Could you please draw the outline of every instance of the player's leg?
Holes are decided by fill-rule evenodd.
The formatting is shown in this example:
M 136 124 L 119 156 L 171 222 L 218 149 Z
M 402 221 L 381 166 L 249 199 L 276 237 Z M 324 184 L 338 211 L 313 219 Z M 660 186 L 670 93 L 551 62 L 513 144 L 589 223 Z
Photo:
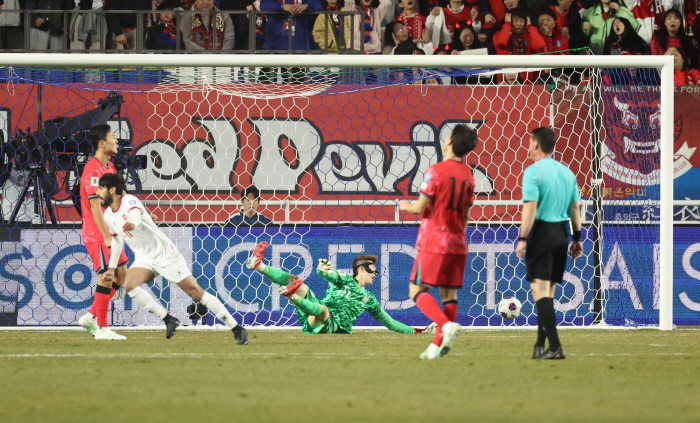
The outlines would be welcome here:
M 440 275 L 440 255 L 420 252 L 415 260 L 411 275 L 409 289 L 409 297 L 414 301 L 421 312 L 437 324 L 436 336 L 433 341 L 428 347 L 419 357 L 426 359 L 434 359 L 439 357 L 442 343 L 442 330 L 444 325 L 451 322 L 440 307 L 437 301 L 428 291 L 428 287 L 437 287 L 441 285 L 438 280 Z
M 321 304 L 315 298 L 307 298 L 309 290 L 308 286 L 296 277 L 296 275 L 291 275 L 295 278 L 285 287 L 280 288 L 280 294 L 289 299 L 294 306 L 308 316 L 307 322 L 313 328 L 321 326 L 327 322 L 330 317 L 330 313 L 327 307 Z
M 276 284 L 285 286 L 293 280 L 292 277 L 297 277 L 283 270 L 267 265 L 263 263 L 264 258 L 264 254 L 268 246 L 268 243 L 263 241 L 256 246 L 250 256 L 245 262 L 247 269 L 254 270 L 266 276 L 271 281 Z
M 191 297 L 194 301 L 199 302 L 205 306 L 221 321 L 232 330 L 239 346 L 248 344 L 247 337 L 247 332 L 236 320 L 229 312 L 221 301 L 216 297 L 204 291 L 191 274 L 177 284 L 181 289 Z
M 94 335 L 99 328 L 107 328 L 108 324 L 107 317 L 110 300 L 123 282 L 126 266 L 128 262 L 126 255 L 123 251 L 120 256 L 115 281 L 107 281 L 104 277 L 104 273 L 107 269 L 110 256 L 110 251 L 103 242 L 87 243 L 86 248 L 93 262 L 94 269 L 98 275 L 98 282 L 95 291 L 94 301 L 89 311 L 79 319 L 79 324 L 84 328 Z M 103 331 L 103 336 L 99 339 L 127 339 L 121 335 L 117 335 L 110 331 Z M 121 267 L 125 268 L 120 271 Z
M 166 326 L 166 337 L 169 338 L 175 330 L 179 323 L 178 319 L 170 315 L 160 302 L 151 294 L 141 287 L 143 284 L 154 279 L 158 275 L 157 271 L 147 264 L 137 259 L 132 266 L 128 269 L 124 285 L 125 289 L 134 302 L 142 308 L 165 322 Z
M 455 288 L 441 287 L 440 292 L 445 314 L 448 318 L 450 322 L 438 328 L 433 344 L 436 340 L 440 342 L 440 357 L 445 356 L 452 348 L 456 337 L 461 329 L 461 326 L 455 322 L 457 313 L 457 297 L 458 289 Z

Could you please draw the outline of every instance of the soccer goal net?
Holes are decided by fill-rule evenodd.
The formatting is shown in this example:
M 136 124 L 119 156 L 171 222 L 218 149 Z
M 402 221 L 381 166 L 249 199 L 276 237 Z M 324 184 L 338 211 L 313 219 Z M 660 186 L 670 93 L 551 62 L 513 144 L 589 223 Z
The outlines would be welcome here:
M 278 286 L 243 265 L 257 242 L 270 243 L 264 262 L 299 276 L 322 299 L 328 286 L 314 271 L 318 258 L 328 258 L 337 268 L 350 273 L 352 259 L 359 254 L 377 255 L 379 274 L 369 289 L 392 317 L 412 326 L 429 323 L 407 296 L 419 218 L 397 211 L 400 199 L 415 199 L 427 167 L 442 160 L 441 146 L 456 124 L 464 123 L 479 131 L 479 147 L 463 159 L 476 180 L 476 201 L 467 233 L 469 252 L 457 321 L 473 327 L 531 326 L 537 323 L 524 265 L 515 255 L 522 205 L 521 184 L 523 171 L 531 164 L 528 157 L 529 131 L 542 126 L 553 127 L 558 137 L 554 156 L 576 174 L 582 199 L 584 256 L 568 262 L 564 282 L 556 289 L 555 306 L 560 325 L 588 327 L 596 324 L 671 327 L 672 251 L 672 65 L 668 57 L 616 57 L 339 56 L 57 55 L 1 55 L 0 128 L 2 132 L 2 213 L 0 268 L 0 325 L 33 326 L 72 326 L 91 304 L 97 277 L 81 240 L 81 211 L 76 207 L 80 172 L 92 151 L 84 132 L 95 124 L 108 122 L 119 141 L 120 151 L 112 160 L 128 180 L 127 191 L 140 197 L 187 260 L 199 284 L 224 302 L 237 319 L 248 325 L 279 327 L 298 325 L 293 306 L 278 293 Z M 156 277 L 149 289 L 179 320 L 187 321 L 190 299 L 175 284 Z M 144 326 L 160 323 L 126 298 L 113 300 L 110 311 L 111 325 Z M 521 317 L 505 321 L 495 310 L 499 300 L 514 295 L 523 303 Z M 261 199 L 256 211 L 240 197 L 251 185 L 259 188 Z M 367 313 L 358 320 L 357 326 L 379 325 Z

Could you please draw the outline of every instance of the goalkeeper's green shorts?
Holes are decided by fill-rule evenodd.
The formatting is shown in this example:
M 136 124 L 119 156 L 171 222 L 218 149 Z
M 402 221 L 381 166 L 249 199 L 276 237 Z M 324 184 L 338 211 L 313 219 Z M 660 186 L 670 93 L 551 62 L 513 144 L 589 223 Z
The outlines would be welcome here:
M 330 333 L 334 333 L 338 331 L 338 326 L 332 312 L 329 313 L 329 318 L 323 325 L 314 327 L 308 323 L 308 315 L 297 308 L 297 314 L 299 321 L 302 325 L 303 329 L 303 333 L 308 334 Z M 306 299 L 310 302 L 323 305 L 310 288 L 309 287 Z

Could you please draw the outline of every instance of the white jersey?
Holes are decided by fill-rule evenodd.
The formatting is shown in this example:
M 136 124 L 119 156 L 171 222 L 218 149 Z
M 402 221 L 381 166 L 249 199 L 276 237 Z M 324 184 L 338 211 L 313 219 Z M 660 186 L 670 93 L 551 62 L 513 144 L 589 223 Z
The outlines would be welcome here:
M 121 199 L 118 209 L 114 212 L 110 206 L 104 212 L 105 222 L 112 236 L 118 238 L 118 243 L 112 242 L 112 256 L 115 256 L 115 249 L 121 250 L 122 241 L 126 242 L 134 252 L 137 259 L 145 259 L 153 263 L 163 263 L 171 261 L 180 254 L 171 241 L 155 224 L 139 199 L 132 195 L 125 194 Z M 123 227 L 126 222 L 134 223 L 136 226 L 132 231 L 124 232 Z

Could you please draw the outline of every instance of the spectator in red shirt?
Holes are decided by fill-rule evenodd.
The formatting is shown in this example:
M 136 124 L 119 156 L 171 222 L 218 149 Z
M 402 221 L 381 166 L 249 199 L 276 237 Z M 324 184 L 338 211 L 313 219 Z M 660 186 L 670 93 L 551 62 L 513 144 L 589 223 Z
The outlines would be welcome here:
M 606 40 L 603 50 L 603 55 L 648 55 L 651 53 L 649 45 L 639 36 L 627 19 L 623 18 L 616 18 L 613 24 L 611 33 Z
M 462 0 L 450 0 L 449 6 L 442 8 L 437 7 L 433 8 L 426 22 L 430 32 L 430 39 L 435 46 L 446 42 L 448 43 L 453 41 L 454 31 L 457 24 L 461 21 L 472 21 L 471 7 L 465 5 Z M 480 28 L 475 28 L 478 32 Z
M 540 53 L 547 53 L 558 52 L 558 54 L 564 54 L 569 55 L 568 47 L 569 48 L 567 39 L 555 29 L 556 23 L 556 14 L 551 9 L 547 8 L 542 10 L 539 14 L 538 19 L 538 30 L 544 41 L 545 47 L 537 52 Z
M 511 12 L 516 9 L 526 10 L 528 7 L 526 0 L 489 0 L 490 7 L 491 11 L 491 14 L 495 19 L 496 22 L 492 26 L 498 27 L 505 23 L 505 18 L 506 14 Z
M 396 20 L 403 22 L 410 38 L 414 40 L 414 42 L 420 42 L 427 43 L 429 40 L 429 33 L 426 24 L 426 17 L 423 16 L 416 11 L 417 0 L 400 0 L 399 5 L 403 10 Z
M 531 24 L 529 16 L 521 9 L 515 9 L 505 17 L 505 22 L 502 29 L 494 35 L 494 42 L 497 53 L 505 55 L 528 55 L 545 48 L 545 41 L 534 26 Z
M 658 30 L 651 43 L 651 51 L 653 55 L 665 55 L 671 47 L 684 51 L 685 55 L 690 58 L 691 63 L 690 67 L 697 68 L 698 60 L 698 54 L 689 36 L 686 34 L 683 22 L 683 17 L 681 13 L 678 9 L 672 8 L 665 13 L 663 21 L 664 23 Z
M 583 31 L 581 17 L 578 7 L 574 4 L 573 0 L 551 0 L 550 9 L 556 14 L 556 27 L 558 31 L 567 41 L 571 49 L 581 48 L 588 45 L 588 40 Z
M 690 59 L 683 50 L 672 47 L 667 50 L 666 55 L 674 55 L 674 85 L 678 86 L 685 85 L 700 85 L 700 71 L 697 70 L 690 67 Z

